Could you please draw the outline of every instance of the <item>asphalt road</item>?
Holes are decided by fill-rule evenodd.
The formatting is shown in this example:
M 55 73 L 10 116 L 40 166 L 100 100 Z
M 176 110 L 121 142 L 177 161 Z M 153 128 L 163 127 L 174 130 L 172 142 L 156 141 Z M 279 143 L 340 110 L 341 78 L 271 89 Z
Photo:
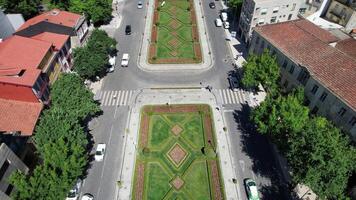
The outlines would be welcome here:
M 231 55 L 225 40 L 223 29 L 215 27 L 214 21 L 218 16 L 218 12 L 221 7 L 220 3 L 216 1 L 216 9 L 210 9 L 208 5 L 209 1 L 203 1 L 204 16 L 205 18 L 213 54 L 214 56 L 214 66 L 210 69 L 206 71 L 193 73 L 191 72 L 164 72 L 156 73 L 143 71 L 137 67 L 137 60 L 141 44 L 140 43 L 145 23 L 146 6 L 142 9 L 137 9 L 137 1 L 125 1 L 122 14 L 123 18 L 120 26 L 115 33 L 115 38 L 118 42 L 117 66 L 114 72 L 107 75 L 104 79 L 102 90 L 129 90 L 156 87 L 199 86 L 201 81 L 204 85 L 210 85 L 214 88 L 220 89 L 230 87 L 227 79 L 228 73 L 233 69 Z M 246 199 L 245 190 L 243 186 L 243 178 L 254 178 L 258 184 L 264 199 L 289 199 L 288 195 L 284 194 L 279 186 L 283 181 L 282 180 L 268 140 L 249 129 L 250 125 L 247 122 L 247 110 L 243 107 L 230 107 L 225 109 L 230 111 L 224 111 L 225 121 L 229 131 L 232 147 L 232 154 L 234 157 L 235 169 L 238 175 L 237 179 L 240 184 L 239 192 L 242 199 Z M 92 161 L 83 185 L 81 192 L 82 194 L 88 192 L 92 194 L 99 200 L 107 200 L 116 199 L 117 178 L 121 165 L 122 148 L 124 132 L 124 128 L 127 122 L 128 106 L 120 107 L 104 107 L 103 114 L 91 122 L 90 127 L 95 143 L 94 145 L 101 142 L 107 144 L 107 151 L 103 162 L 98 162 Z M 129 66 L 124 68 L 120 67 L 121 58 L 123 53 L 130 53 L 130 61 Z M 125 25 L 132 25 L 132 35 L 125 35 Z

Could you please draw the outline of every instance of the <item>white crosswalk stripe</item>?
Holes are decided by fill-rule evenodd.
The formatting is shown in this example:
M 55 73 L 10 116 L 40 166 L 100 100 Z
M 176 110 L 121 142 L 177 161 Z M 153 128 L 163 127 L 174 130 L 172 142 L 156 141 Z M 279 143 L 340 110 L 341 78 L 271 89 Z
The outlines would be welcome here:
M 220 95 L 222 102 L 222 104 L 237 104 L 244 103 L 246 99 L 245 96 L 244 91 L 240 89 L 236 90 L 238 91 L 233 91 L 230 89 L 218 89 L 218 91 Z
M 135 91 L 136 90 L 117 90 L 113 91 L 101 91 L 101 93 L 99 97 L 101 100 L 101 106 L 126 106 L 130 104 L 131 100 L 132 97 Z

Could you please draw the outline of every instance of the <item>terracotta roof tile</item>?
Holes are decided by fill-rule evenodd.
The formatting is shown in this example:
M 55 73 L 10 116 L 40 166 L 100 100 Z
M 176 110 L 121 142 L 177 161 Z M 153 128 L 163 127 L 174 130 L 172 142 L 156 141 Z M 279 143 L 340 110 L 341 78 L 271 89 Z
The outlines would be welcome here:
M 34 129 L 43 107 L 42 103 L 34 103 L 1 99 L 0 97 L 0 131 L 4 131 L 8 132 L 15 131 L 21 131 L 21 136 L 29 136 L 33 134 Z
M 54 9 L 52 10 L 44 13 L 34 17 L 26 21 L 17 31 L 22 30 L 32 25 L 34 25 L 40 22 L 45 21 L 55 24 L 58 24 L 69 27 L 74 28 L 76 25 L 81 16 L 81 15 L 65 11 L 62 11 L 58 9 Z
M 350 38 L 338 42 L 335 47 L 341 51 L 354 58 L 355 60 L 356 58 L 356 39 Z
M 297 20 L 288 22 L 262 26 L 255 28 L 256 32 L 285 54 L 289 58 L 307 68 L 310 74 L 322 84 L 337 95 L 351 107 L 356 110 L 356 60 L 328 44 L 332 39 L 328 36 L 327 31 L 323 30 L 316 26 L 312 28 L 312 24 L 309 22 L 304 22 L 307 20 Z
M 67 35 L 65 35 L 48 32 L 45 32 L 41 33 L 30 38 L 46 42 L 48 42 L 54 45 L 56 51 L 59 51 L 68 39 L 70 37 Z

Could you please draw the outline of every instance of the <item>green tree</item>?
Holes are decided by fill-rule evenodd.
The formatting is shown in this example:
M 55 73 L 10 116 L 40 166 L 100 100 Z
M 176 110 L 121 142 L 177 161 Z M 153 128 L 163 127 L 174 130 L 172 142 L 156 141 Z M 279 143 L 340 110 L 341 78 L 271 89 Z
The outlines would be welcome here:
M 350 140 L 337 128 L 332 125 L 329 121 L 322 117 L 316 117 L 309 120 L 305 125 L 303 130 L 289 135 L 290 150 L 286 155 L 289 164 L 293 172 L 293 177 L 296 182 L 301 182 L 306 184 L 323 199 L 345 199 L 345 190 L 349 176 L 356 165 L 356 152 L 354 147 L 349 144 Z
M 20 13 L 25 17 L 23 18 L 28 19 L 38 14 L 38 9 L 36 8 L 40 5 L 41 1 L 39 0 L 0 0 L 0 7 L 5 10 L 5 13 Z
M 243 1 L 241 0 L 229 0 L 228 3 L 229 7 L 236 9 L 237 8 L 241 8 Z
M 75 117 L 80 120 L 82 120 L 88 116 L 94 115 L 101 110 L 98 105 L 93 99 L 93 93 L 84 86 L 83 81 L 78 75 L 74 74 L 62 74 L 59 78 L 53 85 L 51 89 L 51 94 L 52 106 L 60 108 L 65 112 L 66 116 L 65 117 L 71 116 L 71 118 Z M 59 114 L 62 116 L 65 114 Z
M 116 40 L 108 36 L 106 32 L 102 30 L 96 29 L 95 28 L 91 35 L 89 40 L 87 43 L 88 48 L 91 50 L 95 51 L 106 52 L 107 54 L 111 54 L 116 48 L 116 44 L 117 44 Z
M 261 83 L 265 89 L 269 92 L 273 94 L 277 91 L 278 87 L 279 75 L 280 75 L 279 71 L 279 67 L 276 60 L 276 56 L 271 56 L 268 50 L 266 48 L 265 51 L 259 56 L 254 55 L 250 55 L 247 61 L 243 65 L 244 71 L 244 75 L 242 81 L 243 85 L 248 88 L 257 88 L 259 83 Z
M 106 22 L 110 21 L 111 17 L 112 9 L 111 2 L 110 2 L 107 0 L 88 0 L 87 2 L 87 6 L 86 13 L 90 20 L 95 24 L 99 23 Z
M 64 10 L 68 10 L 68 9 L 70 6 L 70 0 L 50 0 L 49 3 L 48 7 L 49 6 L 51 8 L 58 8 Z

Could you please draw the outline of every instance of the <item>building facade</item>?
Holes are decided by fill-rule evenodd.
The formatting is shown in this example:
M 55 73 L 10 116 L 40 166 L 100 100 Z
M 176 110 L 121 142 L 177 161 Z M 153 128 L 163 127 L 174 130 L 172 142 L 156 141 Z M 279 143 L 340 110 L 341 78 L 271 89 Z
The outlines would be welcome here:
M 267 24 L 271 24 L 293 20 L 298 18 L 299 11 L 302 1 L 298 0 L 286 0 L 282 1 L 278 0 L 244 0 L 242 7 L 238 28 L 238 32 L 243 41 L 248 42 L 250 41 L 252 33 L 254 27 L 263 25 Z
M 294 21 L 259 27 L 255 29 L 251 42 L 249 53 L 261 54 L 265 48 L 269 49 L 271 54 L 275 55 L 280 66 L 281 80 L 281 84 L 287 91 L 298 86 L 302 86 L 305 90 L 306 102 L 310 109 L 312 114 L 317 114 L 325 117 L 332 121 L 339 127 L 350 134 L 351 138 L 356 141 L 356 59 L 330 45 L 330 43 L 336 42 L 337 38 L 326 31 L 318 27 L 306 20 L 296 20 Z
M 9 184 L 8 179 L 13 172 L 18 170 L 26 174 L 28 173 L 29 169 L 25 164 L 13 151 L 13 150 L 4 143 L 0 142 L 0 199 L 3 200 L 10 200 L 10 196 L 14 188 L 13 185 Z
M 331 0 L 331 1 L 327 10 L 324 18 L 330 21 L 340 25 L 344 28 L 346 32 L 350 32 L 353 28 L 356 28 L 356 1 L 354 0 Z

